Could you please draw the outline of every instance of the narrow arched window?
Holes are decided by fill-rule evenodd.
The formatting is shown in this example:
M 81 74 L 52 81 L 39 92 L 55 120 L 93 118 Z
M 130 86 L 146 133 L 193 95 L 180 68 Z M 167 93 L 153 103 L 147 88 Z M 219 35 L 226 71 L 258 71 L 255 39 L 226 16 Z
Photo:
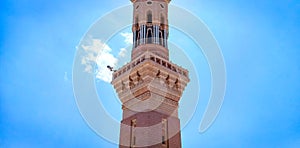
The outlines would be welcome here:
M 165 22 L 165 20 L 163 16 L 161 16 L 161 24 L 163 25 Z
M 163 32 L 161 31 L 159 31 L 159 44 L 163 46 Z
M 136 143 L 136 137 L 135 133 L 136 127 L 136 119 L 132 120 L 131 119 L 130 133 L 130 147 L 135 147 Z
M 152 43 L 153 34 L 152 33 L 152 29 L 150 28 L 148 29 L 147 30 L 147 42 L 148 44 Z
M 147 23 L 152 23 L 152 12 L 150 11 L 148 11 L 147 16 Z
M 168 130 L 167 121 L 168 120 L 164 119 L 162 121 L 162 144 L 167 147 L 168 147 Z
M 135 24 L 138 25 L 139 21 L 138 17 L 135 17 Z

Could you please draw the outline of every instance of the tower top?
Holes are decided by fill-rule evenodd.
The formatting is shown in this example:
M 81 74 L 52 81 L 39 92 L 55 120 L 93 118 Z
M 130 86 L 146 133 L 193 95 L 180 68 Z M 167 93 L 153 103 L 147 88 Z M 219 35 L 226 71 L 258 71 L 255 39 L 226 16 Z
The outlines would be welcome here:
M 130 0 L 133 4 L 133 23 L 132 27 L 133 37 L 133 41 L 132 60 L 138 57 L 142 54 L 147 51 L 151 52 L 169 61 L 168 40 L 169 33 L 168 16 L 168 5 L 171 0 Z
M 129 0 L 133 3 L 134 3 L 138 1 L 164 1 L 168 3 L 170 3 L 171 0 Z

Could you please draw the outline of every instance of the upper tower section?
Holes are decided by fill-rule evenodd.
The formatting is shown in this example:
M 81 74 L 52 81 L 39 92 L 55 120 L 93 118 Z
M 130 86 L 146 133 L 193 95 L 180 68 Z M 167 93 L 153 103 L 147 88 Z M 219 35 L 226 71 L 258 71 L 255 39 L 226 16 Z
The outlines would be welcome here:
M 133 23 L 132 28 L 133 36 L 133 40 L 132 61 L 138 57 L 143 53 L 147 51 L 151 52 L 169 61 L 168 42 L 169 29 L 168 22 L 168 5 L 171 0 L 130 0 L 133 4 Z

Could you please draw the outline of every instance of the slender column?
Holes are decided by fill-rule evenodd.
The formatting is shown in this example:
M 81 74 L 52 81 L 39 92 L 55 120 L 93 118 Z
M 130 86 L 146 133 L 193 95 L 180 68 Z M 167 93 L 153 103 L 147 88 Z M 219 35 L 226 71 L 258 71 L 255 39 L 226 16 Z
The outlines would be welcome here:
M 141 40 L 141 45 L 145 44 L 144 43 L 144 25 L 142 25 L 142 29 Z
M 140 31 L 137 31 L 137 36 L 136 43 L 136 47 L 139 46 L 140 40 L 139 42 L 139 37 L 138 36 L 140 35 Z
M 159 44 L 159 26 L 156 25 L 156 44 Z
M 145 25 L 143 25 L 143 44 L 145 44 Z
M 159 26 L 156 26 L 157 36 L 156 35 L 157 40 L 157 44 L 159 44 Z
M 136 48 L 136 37 L 137 39 L 136 34 L 136 30 L 134 30 L 133 35 L 133 48 Z
M 143 24 L 142 31 L 143 29 L 142 36 L 142 44 L 145 44 L 145 35 L 144 37 L 145 31 L 145 27 L 144 29 L 145 26 Z
M 143 36 L 144 33 L 144 28 L 143 27 L 145 26 L 141 25 L 141 31 L 140 44 L 141 46 L 143 43 L 144 34 Z
M 167 47 L 167 31 L 165 29 L 164 34 L 164 47 Z
M 156 34 L 155 37 L 155 44 L 157 44 L 158 40 L 158 33 L 157 29 L 158 31 L 158 26 L 156 24 L 155 29 Z
M 156 36 L 155 29 L 155 25 L 153 25 L 152 28 L 152 43 L 155 44 L 155 34 Z
M 146 44 L 146 25 L 144 25 L 144 44 Z
M 153 28 L 153 35 L 154 33 L 153 38 L 153 43 L 156 44 L 156 25 L 154 25 Z
M 161 41 L 161 45 L 164 46 L 164 30 L 160 30 L 162 31 Z
M 142 25 L 141 28 L 141 34 L 140 41 L 141 41 L 140 45 L 142 45 L 144 40 L 144 25 Z
M 143 44 L 142 43 L 143 33 L 143 25 L 141 25 L 140 28 L 140 34 L 139 45 Z

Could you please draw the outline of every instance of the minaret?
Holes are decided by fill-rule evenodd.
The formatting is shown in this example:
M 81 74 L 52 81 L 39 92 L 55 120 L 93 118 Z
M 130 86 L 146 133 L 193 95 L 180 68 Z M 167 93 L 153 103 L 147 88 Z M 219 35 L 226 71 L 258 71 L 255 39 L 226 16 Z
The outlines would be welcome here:
M 171 0 L 130 0 L 133 4 L 133 23 L 132 27 L 133 37 L 133 47 L 131 57 L 131 62 L 125 65 L 121 68 L 113 73 L 113 78 L 112 83 L 122 103 L 123 114 L 120 131 L 120 141 L 119 148 L 144 147 L 167 148 L 181 148 L 181 144 L 180 121 L 178 117 L 178 109 L 179 101 L 186 86 L 189 81 L 187 70 L 170 62 L 169 60 L 168 39 L 169 32 L 168 19 L 168 5 Z

